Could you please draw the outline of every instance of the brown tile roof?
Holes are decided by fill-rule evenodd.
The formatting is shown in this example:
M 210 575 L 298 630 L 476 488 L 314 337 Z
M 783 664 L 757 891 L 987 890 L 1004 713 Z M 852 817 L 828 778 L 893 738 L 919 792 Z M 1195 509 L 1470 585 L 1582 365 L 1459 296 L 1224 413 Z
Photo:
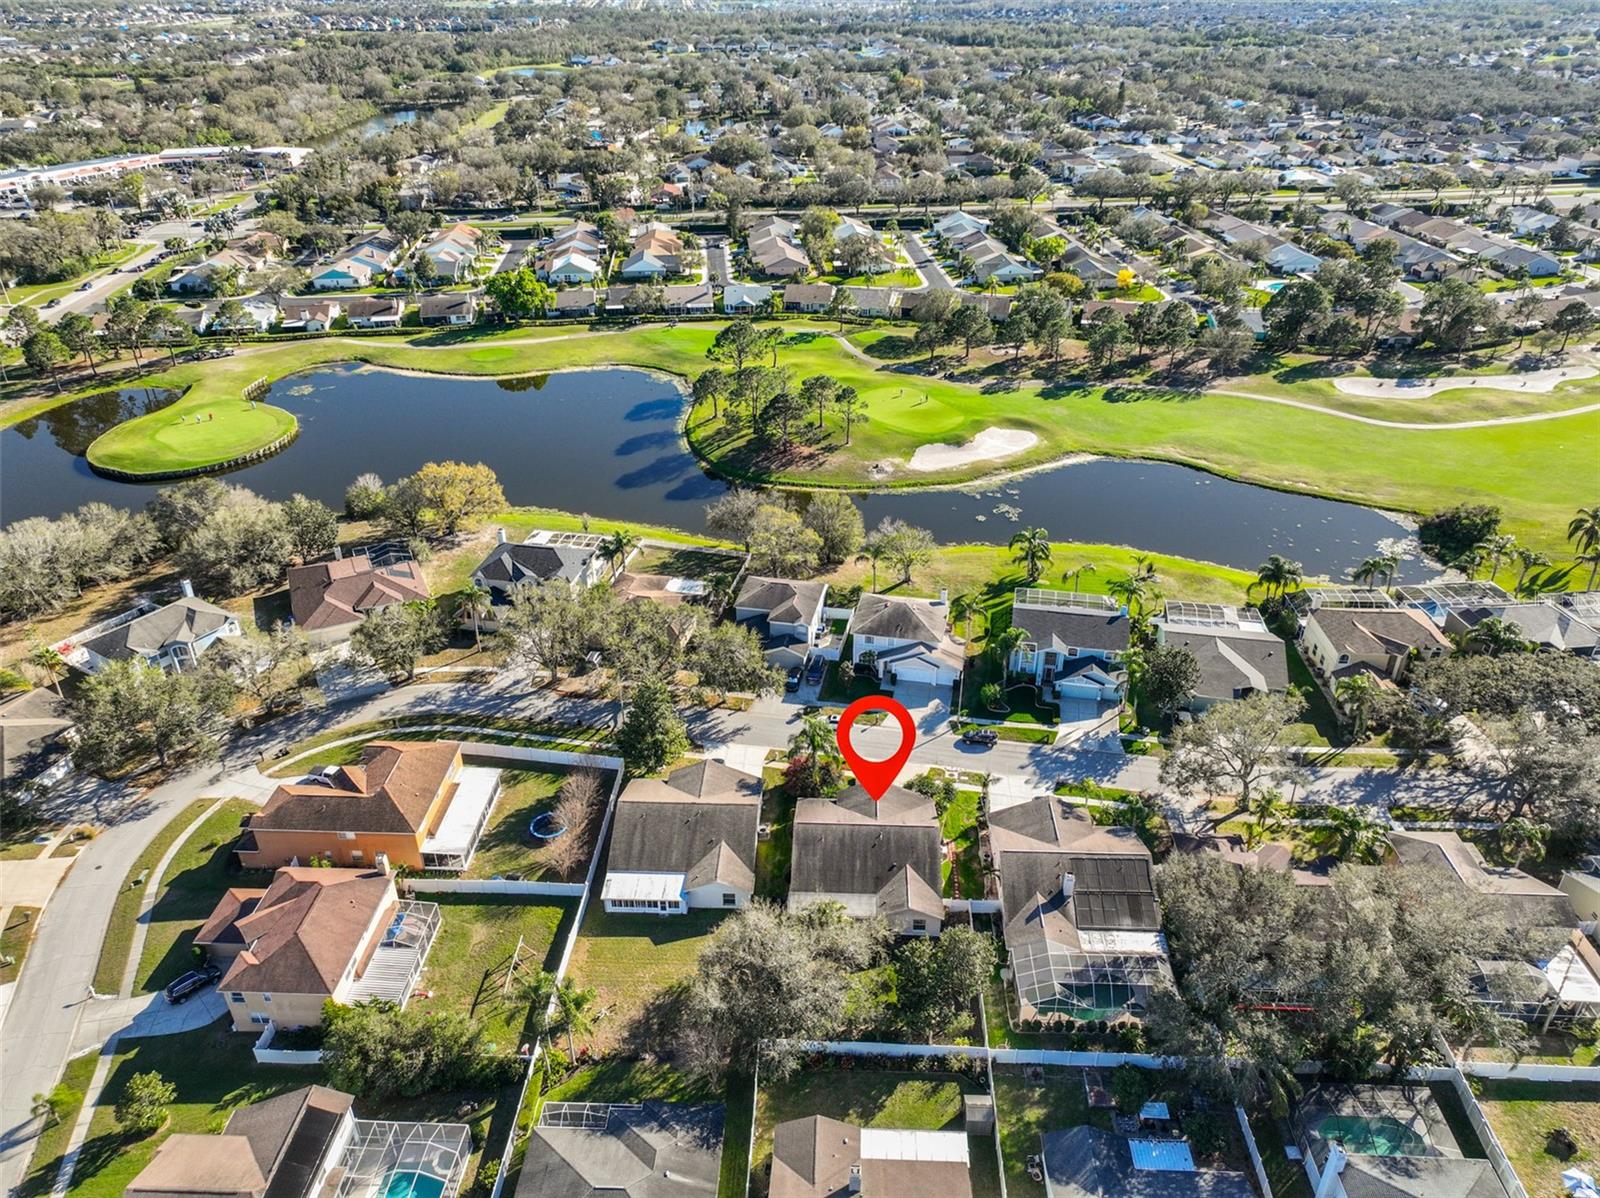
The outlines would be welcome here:
M 291 609 L 296 626 L 309 632 L 360 621 L 368 611 L 399 603 L 429 598 L 430 590 L 416 561 L 401 562 L 382 567 L 373 566 L 366 554 L 354 554 L 349 557 L 291 568 L 288 574 Z
M 384 908 L 395 902 L 392 878 L 383 871 L 302 867 L 288 867 L 278 870 L 266 892 L 219 933 L 221 938 L 247 946 L 238 953 L 218 986 L 225 990 L 296 994 L 332 995 L 352 962 L 363 951 L 366 932 Z M 202 933 L 210 933 L 232 898 L 226 896 Z M 198 936 L 195 943 L 215 942 Z
M 338 831 L 413 834 L 424 832 L 428 814 L 454 766 L 460 751 L 459 741 L 432 742 L 374 742 L 366 747 L 361 765 L 341 767 L 325 776 L 325 784 L 281 784 L 249 824 L 252 830 Z

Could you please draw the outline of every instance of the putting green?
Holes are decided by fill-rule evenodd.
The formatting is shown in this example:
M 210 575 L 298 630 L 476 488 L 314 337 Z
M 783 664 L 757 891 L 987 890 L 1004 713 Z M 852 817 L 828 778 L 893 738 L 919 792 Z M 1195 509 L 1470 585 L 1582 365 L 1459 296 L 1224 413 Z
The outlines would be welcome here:
M 91 460 L 95 466 L 130 473 L 157 473 L 215 465 L 249 454 L 293 432 L 297 422 L 290 413 L 262 402 L 253 407 L 240 398 L 220 398 L 192 405 L 183 403 L 141 419 L 138 429 L 113 440 L 91 446 Z M 128 429 L 131 425 L 121 425 L 113 433 Z
M 905 385 L 874 388 L 863 392 L 865 410 L 873 422 L 899 431 L 916 435 L 933 435 L 955 430 L 966 422 L 966 416 L 940 400 L 932 397 L 914 381 Z

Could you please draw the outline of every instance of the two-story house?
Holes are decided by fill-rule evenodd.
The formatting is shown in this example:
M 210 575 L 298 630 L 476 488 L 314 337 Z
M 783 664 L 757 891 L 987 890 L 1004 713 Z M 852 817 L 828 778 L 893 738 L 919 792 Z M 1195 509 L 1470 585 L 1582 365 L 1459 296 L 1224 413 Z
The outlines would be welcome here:
M 392 874 L 385 868 L 368 870 L 291 867 L 278 870 L 266 889 L 229 888 L 193 940 L 223 972 L 217 991 L 224 995 L 235 1030 L 251 1031 L 272 1022 L 282 1028 L 320 1025 L 327 1000 L 346 1005 L 377 998 L 405 1006 L 422 971 L 441 919 L 437 904 L 400 900 Z
M 413 869 L 462 870 L 469 864 L 500 788 L 500 770 L 463 765 L 460 742 L 374 742 L 365 747 L 359 764 L 330 767 L 298 782 L 280 784 L 260 810 L 251 815 L 235 852 L 244 868 L 273 869 L 318 861 L 342 867 L 371 867 L 381 856 L 392 865 Z
M 813 646 L 821 639 L 825 629 L 824 610 L 828 588 L 825 583 L 756 576 L 748 576 L 733 603 L 735 621 L 754 630 L 761 639 L 768 663 L 786 669 L 805 665 Z
M 938 600 L 871 594 L 862 595 L 851 618 L 849 629 L 852 661 L 860 666 L 864 654 L 871 653 L 882 683 L 892 689 L 904 684 L 950 687 L 960 678 L 965 662 L 965 646 L 951 635 L 948 626 L 949 603 L 943 592 Z
M 241 636 L 242 630 L 236 614 L 195 597 L 190 582 L 182 581 L 182 598 L 159 607 L 148 603 L 92 627 L 54 647 L 70 665 L 87 673 L 97 673 L 112 661 L 138 659 L 168 671 L 193 668 L 205 652 L 221 638 Z
M 1120 703 L 1126 692 L 1127 676 L 1123 662 L 1129 648 L 1131 623 L 1126 609 L 1105 596 L 1023 588 L 1014 592 L 1012 626 L 1026 634 L 1008 662 L 1010 674 L 1030 676 L 1043 692 L 1067 707 L 1083 701 L 1093 704 Z

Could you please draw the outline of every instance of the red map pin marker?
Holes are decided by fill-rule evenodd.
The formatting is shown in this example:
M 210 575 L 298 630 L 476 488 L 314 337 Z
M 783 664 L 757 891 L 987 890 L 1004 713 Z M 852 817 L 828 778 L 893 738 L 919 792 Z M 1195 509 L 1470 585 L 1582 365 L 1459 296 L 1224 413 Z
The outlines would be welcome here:
M 838 746 L 860 785 L 877 801 L 894 782 L 913 750 L 916 738 L 915 725 L 909 712 L 903 705 L 888 696 L 869 695 L 850 703 L 841 716 L 835 732 Z M 902 740 L 895 752 L 887 759 L 873 760 L 860 755 L 852 746 L 849 731 L 852 723 L 866 711 L 882 710 L 895 718 L 902 730 Z

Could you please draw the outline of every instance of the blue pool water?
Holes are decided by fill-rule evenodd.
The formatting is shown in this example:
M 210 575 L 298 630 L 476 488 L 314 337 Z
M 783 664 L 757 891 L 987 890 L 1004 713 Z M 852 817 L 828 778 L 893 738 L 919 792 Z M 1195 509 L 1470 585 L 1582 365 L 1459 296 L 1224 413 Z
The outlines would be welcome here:
M 445 1180 L 424 1173 L 412 1171 L 398 1171 L 390 1174 L 381 1198 L 440 1198 L 445 1189 Z

